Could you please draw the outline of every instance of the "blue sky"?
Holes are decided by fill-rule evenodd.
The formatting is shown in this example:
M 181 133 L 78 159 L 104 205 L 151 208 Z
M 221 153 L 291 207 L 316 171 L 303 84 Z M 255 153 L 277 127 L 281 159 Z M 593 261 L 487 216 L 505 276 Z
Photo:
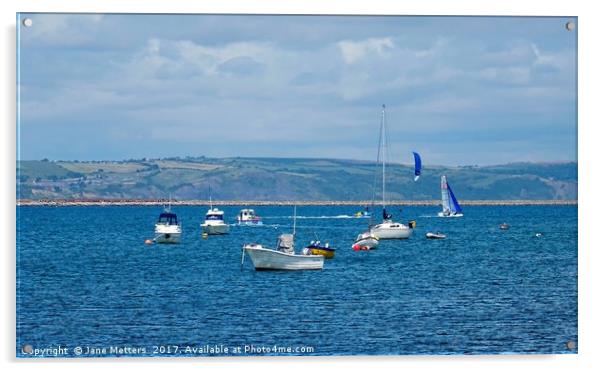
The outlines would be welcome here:
M 27 14 L 33 21 L 33 27 L 20 27 L 20 96 L 19 151 L 21 159 L 115 160 L 133 158 L 178 156 L 327 157 L 375 160 L 381 103 L 387 105 L 390 151 L 393 160 L 410 163 L 412 150 L 421 152 L 425 164 L 481 165 L 523 161 L 576 161 L 576 33 L 564 29 L 568 18 L 434 17 L 233 16 L 173 15 Z

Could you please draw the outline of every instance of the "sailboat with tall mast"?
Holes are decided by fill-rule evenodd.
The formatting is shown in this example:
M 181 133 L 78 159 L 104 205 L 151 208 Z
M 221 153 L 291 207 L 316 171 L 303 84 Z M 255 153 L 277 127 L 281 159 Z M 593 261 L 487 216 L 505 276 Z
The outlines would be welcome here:
M 413 227 L 412 222 L 408 225 L 398 222 L 393 221 L 392 215 L 387 212 L 386 207 L 386 157 L 387 143 L 386 120 L 385 105 L 383 104 L 382 108 L 380 132 L 378 156 L 377 157 L 377 164 L 379 159 L 382 166 L 382 223 L 370 226 L 370 230 L 371 234 L 381 240 L 386 239 L 407 239 L 412 235 Z

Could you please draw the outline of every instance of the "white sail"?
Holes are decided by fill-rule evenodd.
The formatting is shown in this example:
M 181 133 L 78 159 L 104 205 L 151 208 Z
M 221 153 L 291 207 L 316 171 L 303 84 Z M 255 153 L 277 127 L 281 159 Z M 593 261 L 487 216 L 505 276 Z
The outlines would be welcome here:
M 444 214 L 449 214 L 451 211 L 451 207 L 450 200 L 447 183 L 446 177 L 445 175 L 441 177 L 441 184 L 442 206 L 442 210 Z

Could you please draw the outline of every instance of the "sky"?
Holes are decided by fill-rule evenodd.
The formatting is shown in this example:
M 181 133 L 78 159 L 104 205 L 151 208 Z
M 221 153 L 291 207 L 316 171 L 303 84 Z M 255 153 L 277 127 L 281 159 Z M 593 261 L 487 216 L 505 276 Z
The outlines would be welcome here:
M 390 154 L 395 162 L 411 163 L 413 150 L 422 154 L 424 164 L 457 165 L 484 165 L 526 161 L 535 162 L 577 161 L 576 74 L 577 31 L 567 31 L 565 23 L 574 19 L 559 17 L 451 17 L 331 16 L 38 14 L 20 14 L 34 21 L 31 27 L 18 26 L 18 159 L 26 160 L 47 158 L 53 160 L 112 160 L 182 156 L 235 157 L 307 157 L 376 160 L 381 108 L 386 104 Z

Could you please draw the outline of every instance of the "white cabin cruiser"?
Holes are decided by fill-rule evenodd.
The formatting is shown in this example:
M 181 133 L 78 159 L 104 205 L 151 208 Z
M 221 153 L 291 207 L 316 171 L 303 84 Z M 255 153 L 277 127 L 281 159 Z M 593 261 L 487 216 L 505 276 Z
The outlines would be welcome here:
M 261 219 L 262 218 L 257 215 L 256 215 L 254 210 L 252 209 L 242 209 L 239 213 L 237 217 L 237 221 L 239 225 L 262 225 L 263 223 Z
M 161 213 L 157 222 L 155 225 L 155 236 L 154 241 L 158 243 L 171 244 L 176 244 L 180 243 L 181 239 L 181 232 L 182 234 L 181 226 L 178 222 L 176 214 L 171 212 L 168 208 L 162 213 Z
M 224 222 L 224 212 L 218 208 L 210 207 L 206 214 L 204 223 L 201 224 L 202 232 L 211 235 L 220 235 L 229 233 L 229 225 Z

